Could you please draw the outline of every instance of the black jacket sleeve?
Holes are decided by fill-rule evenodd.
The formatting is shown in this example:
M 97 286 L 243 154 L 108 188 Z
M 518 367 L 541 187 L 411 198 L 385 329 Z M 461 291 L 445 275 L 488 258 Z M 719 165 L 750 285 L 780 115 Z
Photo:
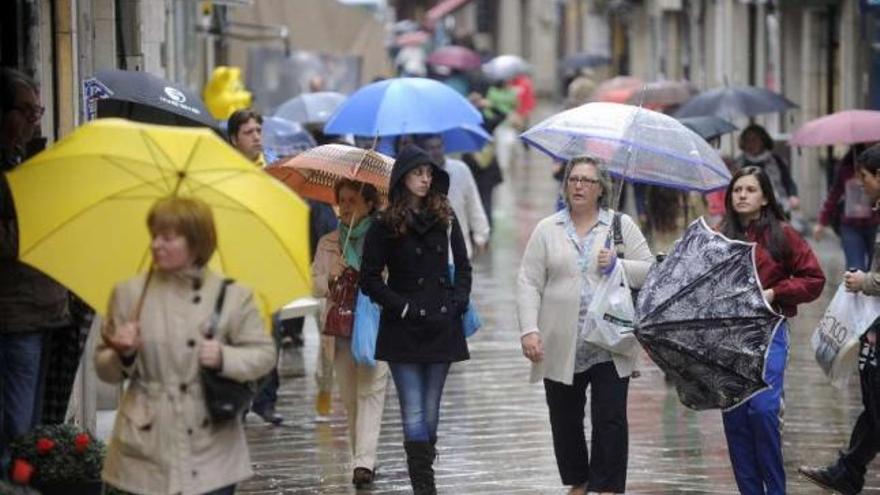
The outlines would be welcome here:
M 773 157 L 780 171 L 783 184 L 786 190 L 786 196 L 791 197 L 798 197 L 798 191 L 797 184 L 794 182 L 789 165 L 779 156 L 773 153 Z
M 407 303 L 405 298 L 391 289 L 384 281 L 383 272 L 391 255 L 390 231 L 384 221 L 378 220 L 371 225 L 365 238 L 359 278 L 359 283 L 361 290 L 376 303 L 399 317 Z

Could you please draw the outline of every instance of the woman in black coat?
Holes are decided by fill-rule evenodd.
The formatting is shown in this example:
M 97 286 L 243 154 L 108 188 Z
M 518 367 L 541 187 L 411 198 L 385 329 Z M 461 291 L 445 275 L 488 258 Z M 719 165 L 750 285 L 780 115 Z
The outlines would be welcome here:
M 383 307 L 376 347 L 376 359 L 388 362 L 399 395 L 409 473 L 415 494 L 435 494 L 433 465 L 442 391 L 451 362 L 467 360 L 469 355 L 462 326 L 462 317 L 468 305 L 471 283 L 471 269 L 462 232 L 446 196 L 449 186 L 449 176 L 420 148 L 410 145 L 399 153 L 393 168 L 389 188 L 389 205 L 370 229 L 365 240 L 359 285 L 366 295 Z M 450 277 L 449 268 L 450 260 L 454 261 L 454 282 Z M 382 273 L 387 269 L 388 276 L 386 283 Z

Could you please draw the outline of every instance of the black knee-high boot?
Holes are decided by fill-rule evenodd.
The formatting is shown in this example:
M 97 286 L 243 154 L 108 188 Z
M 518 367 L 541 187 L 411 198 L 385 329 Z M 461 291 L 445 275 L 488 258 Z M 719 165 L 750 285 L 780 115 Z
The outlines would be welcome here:
M 431 442 L 417 441 L 405 441 L 404 445 L 407 456 L 407 464 L 414 495 L 437 495 L 434 478 L 433 463 L 436 454 L 435 449 Z

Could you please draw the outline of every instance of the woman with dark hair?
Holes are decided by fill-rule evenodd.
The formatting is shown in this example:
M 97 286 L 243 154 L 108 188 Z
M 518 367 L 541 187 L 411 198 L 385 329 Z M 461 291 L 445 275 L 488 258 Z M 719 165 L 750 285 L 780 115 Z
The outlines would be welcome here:
M 766 301 L 776 311 L 788 318 L 797 315 L 797 305 L 815 300 L 821 293 L 826 279 L 814 254 L 804 239 L 786 222 L 784 213 L 777 201 L 768 175 L 762 168 L 749 166 L 735 172 L 725 194 L 726 213 L 718 229 L 729 238 L 756 243 L 754 260 Z M 781 423 L 784 375 L 788 352 L 788 324 L 784 320 L 776 329 L 766 355 L 764 378 L 769 387 L 734 408 L 723 413 L 723 422 L 735 478 L 740 492 L 746 494 L 782 494 L 786 492 L 782 452 Z
M 375 367 L 359 364 L 354 359 L 351 352 L 351 338 L 335 337 L 322 335 L 322 339 L 332 340 L 333 360 L 336 377 L 347 413 L 350 446 L 353 468 L 352 482 L 359 488 L 372 483 L 388 375 L 388 365 L 380 360 Z M 321 237 L 318 244 L 312 268 L 313 278 L 313 292 L 316 297 L 327 297 L 332 287 L 345 270 L 360 271 L 364 242 L 380 200 L 379 193 L 373 185 L 345 179 L 337 182 L 335 186 L 335 194 L 340 220 L 338 229 Z
M 799 209 L 798 189 L 791 174 L 789 165 L 777 154 L 773 152 L 774 142 L 763 126 L 753 124 L 746 127 L 739 136 L 739 147 L 743 152 L 736 160 L 736 168 L 754 166 L 763 169 L 767 175 L 775 192 L 777 202 L 788 216 L 791 210 Z
M 832 226 L 839 237 L 845 256 L 846 268 L 865 271 L 871 265 L 873 244 L 880 218 L 871 210 L 871 201 L 860 183 L 856 171 L 855 159 L 868 147 L 864 144 L 855 144 L 838 163 L 834 181 L 822 206 L 818 220 L 813 231 L 814 239 L 821 240 L 828 226 Z
M 441 396 L 450 363 L 470 359 L 463 331 L 462 316 L 468 307 L 471 283 L 471 268 L 462 231 L 446 196 L 449 186 L 449 175 L 430 159 L 425 151 L 415 146 L 407 146 L 400 151 L 394 164 L 389 186 L 389 206 L 372 225 L 367 234 L 361 266 L 360 283 L 365 294 L 382 307 L 375 358 L 388 362 L 399 397 L 408 470 L 415 495 L 436 495 L 433 467 Z M 454 262 L 454 276 L 450 279 L 449 262 Z M 387 269 L 387 283 L 382 275 Z

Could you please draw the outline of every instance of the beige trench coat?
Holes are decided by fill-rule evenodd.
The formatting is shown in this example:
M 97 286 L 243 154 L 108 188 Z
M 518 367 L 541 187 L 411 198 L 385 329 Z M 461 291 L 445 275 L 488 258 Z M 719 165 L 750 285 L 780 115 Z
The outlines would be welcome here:
M 517 288 L 517 310 L 521 335 L 539 331 L 544 347 L 544 360 L 532 364 L 530 382 L 536 382 L 545 378 L 570 385 L 574 375 L 578 314 L 580 306 L 581 278 L 577 270 L 577 249 L 566 234 L 564 217 L 561 212 L 541 220 L 534 230 L 527 244 L 518 275 Z M 629 282 L 633 288 L 640 288 L 653 261 L 648 244 L 638 227 L 627 214 L 621 216 L 621 232 L 625 247 L 622 262 Z M 619 377 L 629 377 L 635 368 L 638 356 L 611 354 Z M 602 211 L 605 223 L 599 222 L 595 228 L 597 241 L 606 239 L 609 231 L 612 211 Z M 591 258 L 596 259 L 605 242 L 593 242 Z M 587 277 L 594 286 L 599 282 L 601 275 L 598 270 L 593 270 Z
M 147 291 L 140 319 L 142 346 L 131 366 L 125 366 L 114 350 L 99 342 L 95 357 L 97 375 L 106 382 L 118 383 L 128 377 L 130 382 L 122 397 L 102 473 L 104 481 L 121 489 L 138 494 L 202 494 L 249 478 L 252 474 L 247 444 L 240 419 L 215 425 L 209 420 L 199 378 L 198 350 L 218 296 L 221 278 L 207 269 L 187 275 L 155 273 Z M 228 287 L 216 335 L 222 336 L 222 376 L 241 381 L 253 380 L 267 373 L 275 363 L 275 346 L 265 330 L 249 289 L 237 284 Z M 129 319 L 143 287 L 144 275 L 119 283 L 114 289 L 103 333 L 111 336 L 115 327 Z M 202 279 L 201 287 L 196 290 L 195 278 Z

